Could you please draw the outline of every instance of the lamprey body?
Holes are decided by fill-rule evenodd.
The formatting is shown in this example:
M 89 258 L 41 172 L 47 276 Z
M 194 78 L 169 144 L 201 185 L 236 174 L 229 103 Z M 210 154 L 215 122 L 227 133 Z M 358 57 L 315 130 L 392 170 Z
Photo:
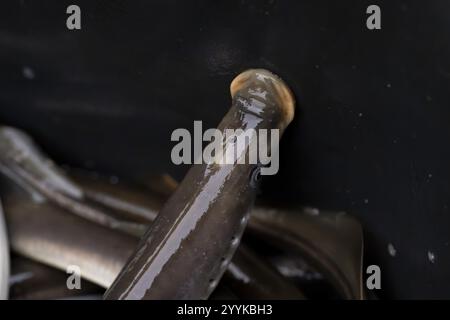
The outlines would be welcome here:
M 259 129 L 279 129 L 279 137 L 294 116 L 294 101 L 291 92 L 280 78 L 265 70 L 249 70 L 236 77 L 231 84 L 232 106 L 218 127 L 225 138 L 227 129 L 255 130 L 257 136 L 251 136 L 248 144 L 242 149 L 237 148 L 237 161 L 233 164 L 226 164 L 215 160 L 209 163 L 193 165 L 173 195 L 164 206 L 132 257 L 105 295 L 105 299 L 206 299 L 214 289 L 225 271 L 237 247 L 248 220 L 248 215 L 253 203 L 256 189 L 253 179 L 258 176 L 259 165 L 244 160 L 250 158 L 250 147 L 258 137 Z M 221 142 L 224 153 L 236 150 L 235 140 L 224 138 Z

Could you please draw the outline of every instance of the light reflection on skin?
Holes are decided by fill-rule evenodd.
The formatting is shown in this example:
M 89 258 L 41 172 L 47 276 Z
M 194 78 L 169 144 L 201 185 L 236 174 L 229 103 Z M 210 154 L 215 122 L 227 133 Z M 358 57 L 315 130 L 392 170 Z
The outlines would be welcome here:
M 138 286 L 137 289 L 130 293 L 131 288 L 139 281 L 145 282 L 150 287 L 165 265 L 180 247 L 182 242 L 195 230 L 197 224 L 208 211 L 210 204 L 214 202 L 219 194 L 224 182 L 232 171 L 233 165 L 224 165 L 220 166 L 226 171 L 218 170 L 211 171 L 213 165 L 205 166 L 205 172 L 209 172 L 205 178 L 206 182 L 202 190 L 198 191 L 191 201 L 187 203 L 169 231 L 166 236 L 153 253 L 147 260 L 143 267 L 128 288 L 121 296 L 121 299 L 125 298 L 132 299 L 142 299 L 147 291 L 147 287 Z M 208 193 L 204 194 L 204 192 L 200 198 L 199 193 L 204 190 L 208 190 Z M 149 268 L 150 263 L 153 265 Z

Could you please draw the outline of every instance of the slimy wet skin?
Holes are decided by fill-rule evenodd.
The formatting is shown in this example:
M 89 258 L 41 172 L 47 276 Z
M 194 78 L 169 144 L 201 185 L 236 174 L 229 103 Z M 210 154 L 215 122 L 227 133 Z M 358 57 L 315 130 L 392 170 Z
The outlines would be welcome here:
M 250 235 L 256 235 L 262 243 L 266 243 L 284 253 L 284 262 L 278 260 L 279 266 L 285 270 L 293 267 L 291 263 L 295 261 L 295 256 L 302 257 L 308 265 L 313 265 L 319 271 L 315 273 L 322 278 L 323 283 L 329 284 L 334 290 L 332 296 L 347 299 L 360 299 L 365 297 L 362 287 L 362 254 L 363 240 L 361 224 L 353 218 L 341 212 L 321 212 L 317 209 L 306 208 L 288 209 L 274 208 L 257 205 L 252 211 L 247 228 Z M 240 245 L 228 267 L 225 278 L 226 285 L 230 287 L 240 298 L 261 299 L 302 299 L 303 294 L 274 272 L 251 251 Z M 70 175 L 82 188 L 85 193 L 92 191 L 116 200 L 109 204 L 121 203 L 130 204 L 123 206 L 128 208 L 133 207 L 141 208 L 140 211 L 159 212 L 160 202 L 154 202 L 156 198 L 162 199 L 147 192 L 139 195 L 136 190 L 125 188 L 121 185 L 112 186 L 98 179 L 90 179 L 86 176 Z M 176 188 L 176 181 L 172 181 L 167 193 L 173 192 Z M 153 220 L 151 215 L 147 215 L 147 220 L 143 223 L 150 225 Z M 165 183 L 156 179 L 157 190 Z M 127 220 L 132 216 L 126 215 L 121 218 Z M 154 200 L 144 199 L 146 195 Z M 293 274 L 299 270 L 292 270 Z
M 95 206 L 103 209 L 107 212 L 115 212 L 118 220 L 139 223 L 148 224 L 154 220 L 168 196 L 155 188 L 140 188 L 134 185 L 121 181 L 116 184 L 111 184 L 107 178 L 98 174 L 94 176 L 83 170 L 70 168 L 68 171 L 68 177 L 82 189 L 84 196 L 84 201 L 89 205 Z M 150 184 L 158 184 L 159 189 L 164 188 L 164 175 L 152 177 Z M 141 228 L 144 233 L 146 228 Z M 140 237 L 143 234 L 135 234 Z M 174 189 L 170 188 L 171 194 Z
M 82 267 L 82 277 L 107 289 L 117 276 L 138 243 L 138 239 L 108 228 L 93 223 L 49 203 L 36 203 L 24 192 L 10 183 L 4 183 L 1 190 L 4 197 L 12 249 L 19 254 L 61 270 L 65 272 L 68 266 L 75 265 Z M 252 251 L 239 247 L 229 266 L 225 285 L 232 284 L 234 292 L 240 297 L 246 299 L 261 299 L 265 298 L 282 299 L 303 299 L 301 292 L 280 276 Z M 120 216 L 126 218 L 136 217 L 136 213 L 145 213 L 147 226 L 151 223 L 153 213 L 158 211 L 163 203 L 157 201 L 158 195 L 148 190 L 143 194 L 138 188 L 131 188 L 122 184 L 112 185 L 102 179 L 89 177 L 85 174 L 75 174 L 76 170 L 70 170 L 70 177 L 76 181 L 86 195 L 90 193 L 99 194 L 106 199 L 114 199 L 103 203 L 120 211 Z M 242 281 L 242 276 L 251 281 Z
M 130 260 L 105 295 L 105 299 L 206 299 L 214 289 L 230 261 L 238 245 L 247 222 L 249 212 L 252 207 L 256 190 L 254 178 L 258 176 L 259 166 L 254 164 L 222 164 L 214 163 L 194 165 L 173 195 L 167 202 L 146 234 Z M 289 90 L 282 80 L 266 70 L 249 70 L 239 75 L 231 84 L 232 106 L 218 127 L 223 133 L 227 129 L 280 129 L 280 135 L 293 118 L 294 110 L 294 100 Z M 223 149 L 234 148 L 233 141 L 223 140 Z M 248 157 L 248 147 L 241 156 Z
M 138 242 L 135 237 L 100 226 L 64 210 L 47 202 L 39 203 L 31 201 L 29 196 L 18 191 L 5 194 L 4 201 L 7 225 L 9 232 L 11 247 L 14 252 L 34 260 L 65 271 L 68 266 L 75 265 L 80 267 L 84 278 L 105 288 L 111 285 Z
M 249 298 L 260 300 L 271 300 L 304 299 L 304 297 L 296 286 L 287 281 L 278 272 L 274 272 L 268 264 L 263 261 L 247 247 L 243 244 L 241 244 L 235 254 L 222 280 L 230 287 L 230 289 L 243 299 Z
M 283 210 L 260 207 L 256 207 L 249 222 L 249 233 L 257 236 L 266 241 L 271 241 L 288 252 L 300 255 L 320 272 L 329 280 L 340 296 L 345 299 L 365 299 L 362 274 L 363 244 L 363 237 L 362 228 L 359 222 L 346 213 L 320 212 L 316 209 L 311 212 L 307 210 Z
M 30 193 L 36 202 L 42 202 L 47 200 L 83 218 L 97 223 L 107 227 L 126 231 L 130 233 L 139 234 L 143 233 L 138 224 L 122 221 L 109 214 L 96 206 L 88 205 L 84 202 L 85 198 L 84 192 L 61 171 L 40 149 L 27 134 L 15 128 L 10 127 L 0 126 L 0 172 Z
M 291 284 L 282 277 L 262 259 L 250 249 L 241 244 L 236 250 L 236 252 L 227 268 L 223 281 L 239 298 L 246 299 L 304 299 L 304 296 L 298 288 Z M 80 186 L 88 198 L 90 194 L 101 195 L 101 199 L 110 199 L 113 201 L 103 201 L 104 205 L 109 206 L 120 211 L 122 219 L 128 220 L 132 217 L 123 210 L 124 208 L 139 212 L 148 212 L 145 216 L 145 224 L 150 225 L 162 205 L 157 199 L 163 201 L 166 197 L 165 195 L 155 194 L 165 183 L 157 177 L 154 178 L 157 189 L 151 192 L 125 186 L 121 183 L 118 185 L 112 185 L 103 179 L 93 178 L 86 174 L 81 174 L 75 170 L 71 170 L 69 176 Z M 177 182 L 173 181 L 168 191 L 173 193 L 177 186 Z

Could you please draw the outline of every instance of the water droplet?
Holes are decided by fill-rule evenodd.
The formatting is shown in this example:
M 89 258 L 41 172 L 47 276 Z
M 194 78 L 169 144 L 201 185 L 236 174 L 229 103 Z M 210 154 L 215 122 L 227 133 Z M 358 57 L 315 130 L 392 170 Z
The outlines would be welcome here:
M 35 75 L 34 70 L 27 66 L 24 66 L 22 70 L 22 73 L 25 78 L 31 80 L 35 78 Z
M 358 116 L 361 117 L 363 116 L 363 113 L 359 113 Z
M 364 203 L 367 204 L 369 203 L 369 199 L 364 199 Z
M 395 248 L 392 243 L 389 243 L 388 246 L 388 252 L 391 257 L 395 257 L 397 252 Z
M 433 252 L 429 251 L 427 253 L 428 259 L 430 263 L 434 264 L 436 259 L 436 255 Z
M 387 88 L 391 88 L 391 84 L 389 83 L 387 83 L 386 86 Z

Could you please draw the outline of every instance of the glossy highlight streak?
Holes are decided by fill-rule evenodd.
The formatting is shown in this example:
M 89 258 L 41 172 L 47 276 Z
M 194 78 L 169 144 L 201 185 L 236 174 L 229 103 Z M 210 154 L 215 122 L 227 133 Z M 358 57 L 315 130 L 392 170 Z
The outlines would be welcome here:
M 192 203 L 187 204 L 171 229 L 167 236 L 154 253 L 149 259 L 153 264 L 152 269 L 149 269 L 149 272 L 144 272 L 145 269 L 142 269 L 137 278 L 151 285 L 156 277 L 173 254 L 175 254 L 177 250 L 181 245 L 181 242 L 188 237 L 190 233 L 194 231 L 197 224 L 201 220 L 201 215 L 208 211 L 211 202 L 212 204 L 219 194 L 222 187 L 221 181 L 221 177 L 216 173 L 208 177 L 208 183 L 204 186 L 210 191 L 208 195 L 212 198 L 208 201 L 199 197 L 195 197 Z M 145 287 L 139 287 L 140 290 L 133 291 L 132 299 L 142 299 L 145 295 Z M 121 296 L 123 299 L 137 281 L 136 279 Z M 228 165 L 225 165 L 231 173 L 232 166 Z M 170 243 L 171 245 L 162 246 L 163 243 Z M 190 209 L 193 214 L 189 214 Z M 188 217 L 185 219 L 182 217 Z

